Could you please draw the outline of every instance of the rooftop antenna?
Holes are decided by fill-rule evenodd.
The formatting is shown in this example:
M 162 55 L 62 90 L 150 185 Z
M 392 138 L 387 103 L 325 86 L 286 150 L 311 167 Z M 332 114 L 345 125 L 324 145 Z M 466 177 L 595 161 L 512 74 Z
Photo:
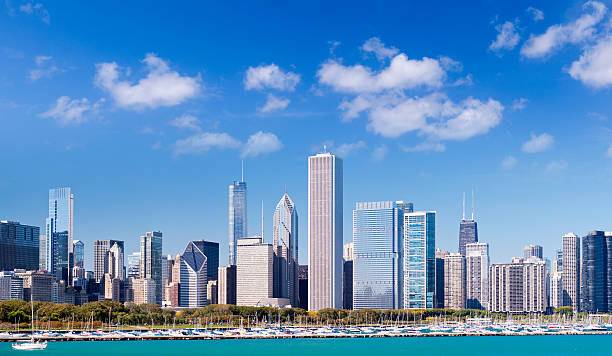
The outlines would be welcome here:
M 261 221 L 261 237 L 263 243 L 264 235 L 264 202 L 262 199 Z
M 465 192 L 463 192 L 463 205 L 462 220 L 465 220 Z
M 472 221 L 474 221 L 474 189 L 472 189 Z
M 285 196 L 287 193 L 287 186 L 285 183 L 284 189 L 285 187 L 284 191 L 285 189 Z
M 327 153 L 327 147 L 325 143 L 323 147 L 323 152 L 326 153 Z
M 241 160 L 241 182 L 244 182 L 244 160 Z

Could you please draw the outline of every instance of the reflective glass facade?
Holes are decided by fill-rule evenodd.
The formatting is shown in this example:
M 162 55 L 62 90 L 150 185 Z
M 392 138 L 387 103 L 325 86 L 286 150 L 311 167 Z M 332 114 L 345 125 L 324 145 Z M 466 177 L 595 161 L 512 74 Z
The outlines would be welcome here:
M 236 265 L 236 247 L 237 239 L 242 238 L 247 236 L 247 184 L 243 181 L 234 181 L 234 184 L 229 186 L 229 253 L 228 260 L 230 265 Z
M 155 287 L 155 301 L 157 304 L 161 304 L 162 298 L 162 233 L 158 231 L 153 232 L 147 232 L 145 235 L 141 236 L 140 251 L 140 278 L 153 280 Z
M 404 214 L 403 255 L 403 299 L 404 309 L 415 308 L 433 308 L 435 295 L 435 212 L 417 212 Z
M 378 309 L 398 309 L 401 305 L 401 269 L 400 260 L 403 220 L 403 214 L 412 212 L 412 203 L 385 201 L 383 202 L 365 202 L 356 204 L 356 208 L 353 212 L 353 241 L 354 245 L 353 276 L 353 309 L 373 308 Z
M 459 245 L 459 253 L 464 256 L 466 255 L 466 244 L 471 243 L 478 242 L 478 238 L 477 223 L 473 220 L 467 220 L 465 219 L 460 221 Z
M 46 235 L 47 241 L 46 266 L 48 271 L 58 279 L 68 280 L 69 257 L 72 252 L 73 242 L 73 206 L 74 196 L 71 192 L 70 187 L 49 189 L 49 215 L 46 221 Z
M 601 231 L 590 231 L 582 240 L 582 258 L 581 287 L 581 311 L 592 313 L 603 313 L 611 311 L 612 303 L 612 234 Z
M 298 281 L 297 277 L 298 263 L 298 219 L 297 210 L 294 203 L 286 192 L 278 203 L 273 216 L 273 237 L 274 259 L 274 289 L 273 296 L 276 298 L 289 298 L 292 306 L 298 306 Z
M 0 221 L 0 270 L 24 269 L 29 270 L 37 270 L 39 266 L 39 242 L 40 228 L 33 226 L 23 225 L 18 222 L 6 221 Z
M 84 265 L 84 244 L 83 242 L 79 240 L 75 240 L 73 244 L 74 258 L 74 265 L 76 266 L 83 267 Z

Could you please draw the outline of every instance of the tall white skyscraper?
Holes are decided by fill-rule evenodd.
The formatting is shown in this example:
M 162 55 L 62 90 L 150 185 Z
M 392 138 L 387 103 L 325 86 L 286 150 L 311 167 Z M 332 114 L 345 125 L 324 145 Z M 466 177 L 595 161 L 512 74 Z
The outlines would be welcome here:
M 403 262 L 403 297 L 404 309 L 416 308 L 421 309 L 430 308 L 434 308 L 435 292 L 435 220 L 436 212 L 432 211 L 422 212 L 404 213 L 404 226 L 402 254 Z
M 343 165 L 341 159 L 330 153 L 322 153 L 309 157 L 308 166 L 308 246 L 309 258 L 308 281 L 308 308 L 315 311 L 325 308 L 342 308 L 343 304 L 343 255 Z
M 244 170 L 243 168 L 241 179 L 240 181 L 235 181 L 229 188 L 229 250 L 228 260 L 230 265 L 236 265 L 236 249 L 237 239 L 242 238 L 247 236 L 247 185 L 244 179 Z
M 571 306 L 575 312 L 580 312 L 580 269 L 581 265 L 580 260 L 580 237 L 573 233 L 568 233 L 562 237 L 562 254 L 563 258 L 562 279 L 562 300 L 563 306 Z
M 46 220 L 46 236 L 47 240 L 46 249 L 46 264 L 47 270 L 55 276 L 58 280 L 62 279 L 68 281 L 69 257 L 73 249 L 73 238 L 74 196 L 71 192 L 71 188 L 67 187 L 63 188 L 54 188 L 49 190 L 49 214 Z
M 271 244 L 265 244 L 261 237 L 238 238 L 237 244 L 236 267 L 236 305 L 257 306 L 273 296 L 273 268 L 274 252 Z
M 465 309 L 466 305 L 466 257 L 459 253 L 451 253 L 444 258 L 444 307 L 454 309 Z
M 468 309 L 486 309 L 488 306 L 489 293 L 488 289 L 489 281 L 488 277 L 489 273 L 489 244 L 481 242 L 466 244 L 466 296 Z
M 298 219 L 297 210 L 294 203 L 286 192 L 277 205 L 273 217 L 273 244 L 275 260 L 274 261 L 274 298 L 288 298 L 293 306 L 298 306 L 298 281 L 297 277 L 298 263 Z

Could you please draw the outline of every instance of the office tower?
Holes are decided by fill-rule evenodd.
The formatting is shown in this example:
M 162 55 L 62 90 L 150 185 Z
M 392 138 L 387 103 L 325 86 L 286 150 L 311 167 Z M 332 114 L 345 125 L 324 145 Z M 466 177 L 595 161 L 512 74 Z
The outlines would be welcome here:
M 164 254 L 161 259 L 162 263 L 162 285 L 164 289 L 164 298 L 161 299 L 165 301 L 165 287 L 167 284 L 169 279 L 168 270 L 168 257 Z
M 262 237 L 250 237 L 248 238 L 237 239 L 236 272 L 236 301 L 237 305 L 250 306 L 258 306 L 264 299 L 273 298 L 273 259 L 274 257 L 272 245 L 263 243 Z
M 124 279 L 123 271 L 124 261 L 124 242 L 117 240 L 94 240 L 94 277 L 98 282 L 103 278 L 105 274 L 111 274 L 112 278 Z
M 230 265 L 236 265 L 236 259 L 237 239 L 242 238 L 247 236 L 247 185 L 244 179 L 244 169 L 242 169 L 241 181 L 234 181 L 233 184 L 229 186 L 229 253 L 228 260 Z
M 140 279 L 151 279 L 155 286 L 155 303 L 160 304 L 161 306 L 162 296 L 162 248 L 162 233 L 159 231 L 147 232 L 145 235 L 141 236 L 140 243 Z
M 47 242 L 46 235 L 40 233 L 39 238 L 39 265 L 38 270 L 42 271 L 46 271 L 47 269 L 46 265 L 47 247 Z
M 562 290 L 562 273 L 560 272 L 553 271 L 550 276 L 550 307 L 557 308 L 562 306 L 562 299 L 563 295 Z
M 472 190 L 472 212 L 471 219 L 466 219 L 465 212 L 465 193 L 463 196 L 463 210 L 462 219 L 460 223 L 459 242 L 459 253 L 465 257 L 465 248 L 466 244 L 471 243 L 478 242 L 478 235 L 477 224 L 474 219 L 474 195 Z
M 354 260 L 354 242 L 348 242 L 350 243 L 344 244 L 343 251 L 343 309 L 348 310 L 353 310 L 353 280 L 354 270 L 353 266 Z M 306 267 L 306 273 L 307 271 L 307 266 L 303 266 Z M 307 281 L 307 275 L 305 280 Z
M 444 258 L 444 307 L 452 309 L 466 309 L 466 258 L 462 255 L 458 253 L 451 253 Z
M 492 264 L 489 271 L 490 285 L 490 305 L 489 310 L 494 312 L 515 313 L 544 313 L 548 306 L 547 285 L 548 273 L 545 261 L 531 259 L 526 261 L 522 259 L 514 259 L 512 263 L 500 264 Z
M 23 280 L 15 275 L 14 272 L 8 271 L 0 272 L 0 301 L 11 300 L 24 300 L 23 291 Z
M 575 313 L 580 311 L 580 239 L 575 233 L 568 233 L 562 237 L 562 251 L 563 259 L 562 282 L 563 306 L 571 306 Z
M 73 242 L 74 195 L 71 192 L 71 188 L 67 187 L 65 188 L 55 188 L 49 190 L 49 214 L 46 220 L 46 235 L 47 241 L 46 264 L 47 270 L 59 280 L 68 280 L 69 257 L 72 252 Z
M 592 313 L 603 313 L 612 311 L 612 233 L 608 233 L 603 231 L 590 231 L 582 240 L 582 260 L 581 283 L 581 311 Z
M 80 240 L 74 240 L 73 245 L 74 266 L 84 267 L 84 243 Z
M 342 260 L 343 244 L 343 165 L 341 159 L 330 153 L 321 153 L 314 156 L 310 156 L 308 162 L 308 234 L 309 268 L 308 284 L 309 298 L 308 306 L 310 310 L 316 311 L 325 308 L 341 308 L 343 304 L 342 296 L 343 276 Z
M 236 304 L 236 265 L 228 265 L 226 266 L 222 266 L 218 268 L 218 283 L 217 287 L 218 293 L 218 304 Z
M 139 278 L 140 272 L 140 252 L 133 252 L 127 256 L 128 265 L 127 270 L 127 278 Z
M 38 270 L 39 266 L 39 244 L 40 228 L 33 226 L 23 225 L 18 222 L 4 220 L 0 222 L 0 270 L 24 269 L 31 270 Z
M 405 213 L 404 216 L 402 257 L 403 261 L 403 299 L 404 309 L 420 308 L 421 309 L 434 307 L 435 294 L 435 217 L 436 213 L 433 211 L 423 212 Z
M 153 280 L 149 278 L 138 278 L 134 279 L 131 279 L 131 287 L 133 295 L 133 300 L 135 304 L 157 303 L 157 283 Z
M 297 210 L 294 203 L 286 192 L 277 204 L 273 217 L 273 237 L 274 259 L 274 289 L 273 294 L 275 298 L 288 298 L 292 306 L 297 306 L 298 302 L 298 282 L 297 278 L 298 260 L 298 217 Z
M 104 298 L 107 300 L 120 301 L 120 283 L 119 279 L 115 278 L 110 274 L 106 273 L 101 280 L 104 286 Z
M 299 294 L 298 303 L 298 307 L 307 310 L 308 308 L 308 265 L 300 265 L 298 268 L 298 282 L 299 286 L 298 290 Z M 350 299 L 352 304 L 352 297 L 351 299 Z M 352 276 L 352 270 L 351 273 Z M 351 293 L 352 296 L 352 290 Z
M 354 259 L 354 242 L 351 242 L 344 244 L 343 251 L 343 257 L 344 261 L 353 261 Z
M 540 259 L 543 259 L 543 247 L 539 245 L 535 245 L 531 244 L 533 245 L 528 245 L 524 247 L 524 257 L 526 260 L 533 257 Z
M 367 308 L 380 309 L 399 309 L 401 305 L 401 268 L 400 254 L 404 213 L 412 213 L 412 203 L 384 201 L 382 202 L 358 202 L 353 213 L 353 232 L 354 254 L 355 258 L 353 262 L 353 309 L 363 309 Z
M 203 244 L 199 243 L 204 241 L 190 241 L 180 258 L 179 303 L 181 307 L 202 307 L 207 305 L 207 258 L 200 248 Z
M 207 284 L 207 304 L 218 304 L 218 301 L 217 296 L 218 298 L 217 280 L 209 280 Z
M 444 259 L 449 255 L 449 251 L 442 251 L 436 248 L 435 255 L 435 308 L 441 309 L 445 307 L 444 304 L 444 291 L 445 285 L 444 280 L 445 276 L 444 263 Z
M 487 309 L 488 305 L 488 287 L 489 283 L 488 279 L 489 271 L 489 246 L 487 243 L 478 242 L 474 243 L 466 244 L 466 304 L 468 309 Z
M 174 265 L 174 259 L 169 253 L 166 258 L 167 263 L 166 266 L 166 271 L 165 269 L 164 276 L 165 274 L 167 280 L 165 281 L 169 283 L 174 281 L 173 278 L 173 273 L 172 273 Z
M 207 262 L 207 280 L 218 280 L 219 255 L 219 243 L 215 242 L 208 241 L 202 240 L 192 241 L 200 250 L 206 256 Z
M 53 302 L 53 284 L 55 280 L 55 276 L 49 273 L 33 271 L 28 271 L 24 272 L 16 272 L 15 275 L 23 280 L 23 296 L 26 301 L 34 300 L 33 301 Z

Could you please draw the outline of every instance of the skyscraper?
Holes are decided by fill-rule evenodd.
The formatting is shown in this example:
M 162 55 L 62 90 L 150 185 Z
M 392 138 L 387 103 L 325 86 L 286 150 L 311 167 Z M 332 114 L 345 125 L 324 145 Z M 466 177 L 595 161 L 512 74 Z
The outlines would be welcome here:
M 411 203 L 384 201 L 382 202 L 358 202 L 353 213 L 353 238 L 354 246 L 353 277 L 353 309 L 373 308 L 378 309 L 399 309 L 401 305 L 401 265 L 400 256 L 404 213 L 411 213 L 413 208 Z
M 489 293 L 488 288 L 489 282 L 488 278 L 489 274 L 489 246 L 487 243 L 478 242 L 466 244 L 466 300 L 467 308 L 472 309 L 487 309 L 488 305 Z
M 454 309 L 466 309 L 466 258 L 462 255 L 458 253 L 451 253 L 444 258 L 444 307 Z
M 236 265 L 228 265 L 226 266 L 222 266 L 218 268 L 218 283 L 217 287 L 218 293 L 218 304 L 236 304 Z
M 274 261 L 274 298 L 288 298 L 292 306 L 297 306 L 298 302 L 298 282 L 297 278 L 298 262 L 298 217 L 297 210 L 294 203 L 286 192 L 278 203 L 273 216 L 273 244 L 275 260 Z
M 580 312 L 580 306 L 580 239 L 575 233 L 568 233 L 562 237 L 562 252 L 563 258 L 562 281 L 563 306 L 571 306 L 575 312 Z
M 54 188 L 49 190 L 49 215 L 46 221 L 46 229 L 47 247 L 46 261 L 47 270 L 59 280 L 68 280 L 69 257 L 72 252 L 73 242 L 74 195 L 71 192 L 71 188 L 67 187 L 65 188 Z
M 404 309 L 417 308 L 433 308 L 435 297 L 435 220 L 436 212 L 432 211 L 426 212 L 417 212 L 404 214 L 404 226 L 402 254 L 403 262 L 403 299 Z
M 197 241 L 192 241 L 198 248 L 206 257 L 207 261 L 207 281 L 214 280 L 218 280 L 219 254 L 219 243 L 203 240 L 195 240 Z
M 477 224 L 474 219 L 474 196 L 472 191 L 472 212 L 471 219 L 466 219 L 465 214 L 465 193 L 463 199 L 463 214 L 462 219 L 460 223 L 459 242 L 459 253 L 465 257 L 465 248 L 466 244 L 471 243 L 478 242 L 478 235 Z
M 539 245 L 535 245 L 531 244 L 533 245 L 528 245 L 524 247 L 524 258 L 527 259 L 534 257 L 539 259 L 543 259 L 543 247 Z
M 42 271 L 46 271 L 47 269 L 46 263 L 47 253 L 47 239 L 45 234 L 40 234 L 39 237 L 39 266 L 38 270 Z
M 582 240 L 582 261 L 581 284 L 581 311 L 592 313 L 603 313 L 612 311 L 612 233 L 607 233 L 603 231 L 590 231 Z
M 73 245 L 74 266 L 83 267 L 84 267 L 84 243 L 80 240 L 74 240 Z
M 238 238 L 237 244 L 236 267 L 236 304 L 246 306 L 257 306 L 265 300 L 273 296 L 273 261 L 274 257 L 272 245 L 264 243 L 261 237 Z
M 39 243 L 40 227 L 23 225 L 18 222 L 8 221 L 0 221 L 0 270 L 24 269 L 31 270 L 37 270 L 39 267 Z
M 316 311 L 325 308 L 341 308 L 343 304 L 342 286 L 343 282 L 342 274 L 343 270 L 342 258 L 343 246 L 343 167 L 341 159 L 330 153 L 321 153 L 308 158 L 308 239 L 309 261 L 308 289 L 309 295 L 308 309 Z
M 244 169 L 242 169 L 241 181 L 236 181 L 231 185 L 229 187 L 229 253 L 228 260 L 230 265 L 236 265 L 236 247 L 237 239 L 242 238 L 247 236 L 247 185 L 244 179 Z
M 444 299 L 445 277 L 444 260 L 449 254 L 449 252 L 436 249 L 435 254 L 435 277 L 436 281 L 435 296 L 435 308 L 441 309 L 444 308 Z
M 494 312 L 515 313 L 541 313 L 545 312 L 548 306 L 547 289 L 547 271 L 546 262 L 543 260 L 532 259 L 525 261 L 519 258 L 515 258 L 512 263 L 500 264 L 492 264 L 490 267 L 489 279 L 490 277 L 490 293 L 491 297 L 489 310 Z
M 181 307 L 188 307 L 193 308 L 198 307 L 202 307 L 208 304 L 207 299 L 207 258 L 200 248 L 204 244 L 198 244 L 192 240 L 188 244 L 180 258 L 180 273 L 179 302 Z
M 152 279 L 155 289 L 155 302 L 161 305 L 162 297 L 162 255 L 162 234 L 160 231 L 148 232 L 145 235 L 141 236 L 140 243 L 140 279 Z
M 138 251 L 139 252 L 134 252 L 128 255 L 127 258 L 128 265 L 127 270 L 127 278 L 139 278 L 140 270 L 140 252 Z
M 111 274 L 112 278 L 124 279 L 123 266 L 124 268 L 124 242 L 117 240 L 94 240 L 94 277 L 96 281 L 101 281 L 104 277 L 105 274 Z M 110 249 L 114 247 L 113 251 Z

